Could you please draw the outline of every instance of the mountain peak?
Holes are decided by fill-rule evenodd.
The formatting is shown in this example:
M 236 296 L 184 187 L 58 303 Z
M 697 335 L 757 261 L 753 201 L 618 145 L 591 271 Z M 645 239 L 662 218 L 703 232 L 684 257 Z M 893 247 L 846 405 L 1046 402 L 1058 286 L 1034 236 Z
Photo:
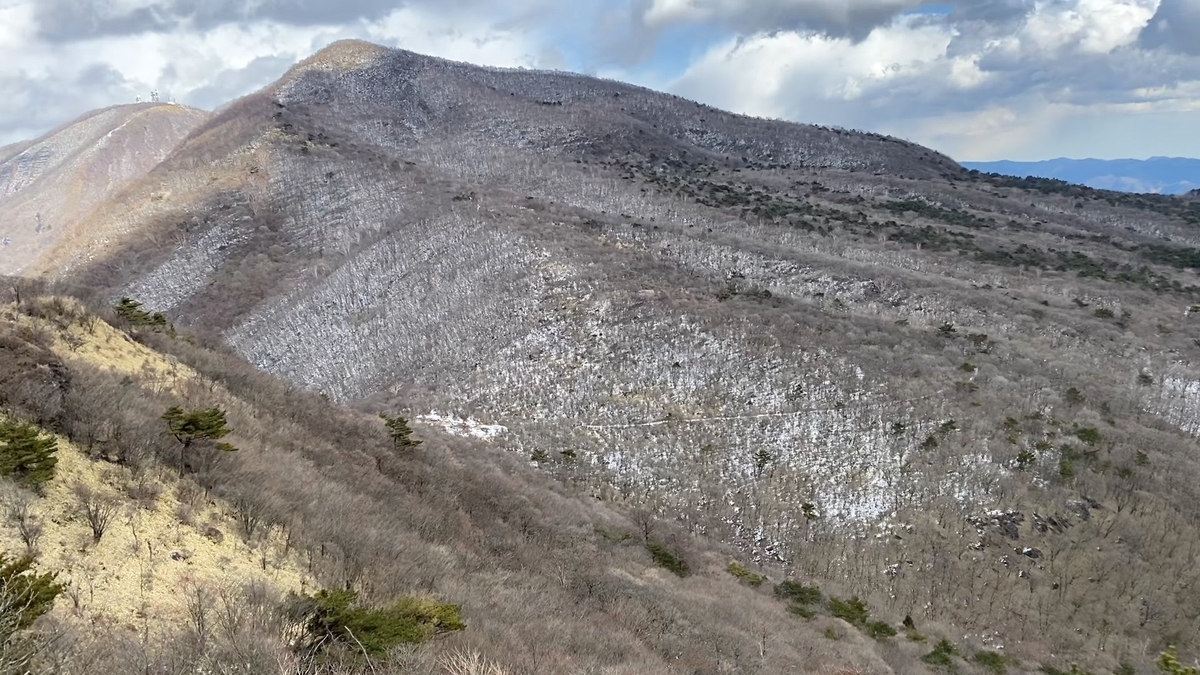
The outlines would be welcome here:
M 290 79 L 310 70 L 343 71 L 355 70 L 371 65 L 388 52 L 387 48 L 370 42 L 354 39 L 344 39 L 332 43 L 296 65 L 285 79 Z

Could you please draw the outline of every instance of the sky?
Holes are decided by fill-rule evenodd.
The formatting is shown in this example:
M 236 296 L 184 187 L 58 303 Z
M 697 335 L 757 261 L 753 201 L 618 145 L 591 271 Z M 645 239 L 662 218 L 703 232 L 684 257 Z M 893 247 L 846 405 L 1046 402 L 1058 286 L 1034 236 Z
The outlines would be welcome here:
M 663 90 L 740 113 L 887 133 L 928 145 L 961 160 L 1033 160 L 1057 157 L 1140 158 L 1159 155 L 1200 157 L 1200 0 L 733 0 L 0 0 L 0 145 L 37 136 L 92 109 L 147 98 L 152 88 L 185 104 L 211 110 L 274 81 L 294 63 L 340 38 L 357 38 L 437 56 L 487 65 L 570 70 L 603 76 Z

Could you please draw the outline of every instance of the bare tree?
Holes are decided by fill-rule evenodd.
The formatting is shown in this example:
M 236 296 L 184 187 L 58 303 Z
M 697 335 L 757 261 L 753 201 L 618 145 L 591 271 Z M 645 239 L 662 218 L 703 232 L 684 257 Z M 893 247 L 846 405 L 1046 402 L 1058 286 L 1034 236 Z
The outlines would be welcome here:
M 93 489 L 85 483 L 79 482 L 73 488 L 73 492 L 77 500 L 78 511 L 87 521 L 91 530 L 94 543 L 99 543 L 118 510 L 117 500 L 111 495 L 102 493 Z
M 43 533 L 43 525 L 41 517 L 34 513 L 32 506 L 36 499 L 35 495 L 15 485 L 5 485 L 0 498 L 3 505 L 6 521 L 16 528 L 29 556 L 36 557 L 37 553 L 37 544 Z

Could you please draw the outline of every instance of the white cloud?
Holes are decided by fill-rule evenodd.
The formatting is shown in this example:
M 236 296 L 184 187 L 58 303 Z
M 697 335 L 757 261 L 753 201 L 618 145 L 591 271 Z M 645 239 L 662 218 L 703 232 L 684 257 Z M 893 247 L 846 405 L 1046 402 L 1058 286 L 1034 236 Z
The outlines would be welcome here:
M 782 32 L 755 35 L 743 40 L 731 40 L 714 47 L 689 69 L 672 87 L 686 95 L 719 101 L 720 105 L 759 116 L 811 119 L 821 115 L 821 110 L 889 91 L 899 83 L 908 82 L 944 70 L 967 88 L 983 80 L 970 61 L 946 59 L 947 48 L 954 36 L 943 26 L 898 22 L 890 27 L 877 29 L 861 42 L 814 33 Z
M 382 20 L 367 26 L 366 37 L 374 41 L 418 52 L 455 60 L 504 67 L 526 66 L 533 67 L 545 65 L 546 52 L 529 34 L 496 26 L 481 15 L 460 15 L 450 22 L 445 16 L 410 9 L 397 9 Z
M 483 15 L 453 16 L 417 7 L 402 7 L 372 21 L 352 17 L 340 24 L 291 24 L 260 20 L 219 23 L 202 30 L 177 25 L 168 31 L 142 31 L 130 34 L 114 33 L 63 42 L 36 39 L 34 4 L 28 0 L 9 0 L 7 5 L 0 4 L 0 95 L 5 95 L 6 106 L 0 106 L 0 145 L 25 138 L 95 107 L 131 102 L 155 89 L 182 102 L 211 109 L 272 82 L 292 64 L 338 38 L 355 37 L 453 59 L 504 66 L 539 66 L 555 56 L 526 33 L 497 27 Z M 102 16 L 122 16 L 132 9 L 156 6 L 155 0 L 121 0 L 97 6 Z
M 17 4 L 10 1 L 7 5 L 0 2 L 0 50 L 10 50 L 21 46 L 35 30 L 33 6 L 28 4 Z
M 857 39 L 801 30 L 761 32 L 719 43 L 698 59 L 670 87 L 682 94 L 743 113 L 883 131 L 925 143 L 964 159 L 1075 153 L 1104 156 L 1130 145 L 1104 136 L 1092 137 L 1090 149 L 1070 127 L 1122 129 L 1142 139 L 1141 154 L 1200 154 L 1200 140 L 1184 140 L 1149 127 L 1134 131 L 1139 115 L 1193 115 L 1200 98 L 1200 60 L 1177 53 L 1148 53 L 1137 42 L 1159 9 L 1159 0 L 1040 0 L 1007 20 L 971 20 L 966 12 L 947 16 L 903 15 Z M 696 0 L 675 0 L 677 5 L 693 7 Z M 1174 121 L 1163 128 L 1178 129 Z
M 1078 0 L 1074 2 L 1047 2 L 1036 5 L 1021 32 L 1021 37 L 1031 49 L 1056 51 L 1075 44 L 1082 52 L 1107 54 L 1117 48 L 1134 43 L 1143 29 L 1154 15 L 1159 4 L 1159 0 Z

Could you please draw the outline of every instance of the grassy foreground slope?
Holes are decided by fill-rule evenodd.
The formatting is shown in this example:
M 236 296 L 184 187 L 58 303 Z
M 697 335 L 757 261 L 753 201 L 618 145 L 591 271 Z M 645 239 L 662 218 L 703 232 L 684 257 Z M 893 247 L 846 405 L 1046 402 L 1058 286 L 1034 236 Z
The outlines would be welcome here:
M 91 438 L 91 453 L 61 436 L 57 442 L 55 477 L 36 491 L 13 484 L 4 485 L 2 501 L 6 517 L 0 530 L 0 547 L 7 551 L 25 551 L 35 555 L 41 568 L 56 572 L 65 589 L 54 616 L 86 623 L 108 623 L 135 634 L 183 621 L 195 600 L 248 585 L 260 585 L 276 593 L 304 590 L 310 582 L 295 551 L 288 551 L 278 529 L 248 537 L 233 505 L 209 494 L 192 482 L 176 480 L 173 473 L 154 463 L 105 462 L 102 444 Z M 52 352 L 70 368 L 97 368 L 118 378 L 143 378 L 144 385 L 169 395 L 177 383 L 198 377 L 190 369 L 147 348 L 100 320 L 60 326 L 21 313 L 13 303 L 0 307 L 0 316 L 12 330 L 44 330 Z M 95 504 L 92 520 L 85 506 Z M 63 302 L 65 311 L 82 311 Z

